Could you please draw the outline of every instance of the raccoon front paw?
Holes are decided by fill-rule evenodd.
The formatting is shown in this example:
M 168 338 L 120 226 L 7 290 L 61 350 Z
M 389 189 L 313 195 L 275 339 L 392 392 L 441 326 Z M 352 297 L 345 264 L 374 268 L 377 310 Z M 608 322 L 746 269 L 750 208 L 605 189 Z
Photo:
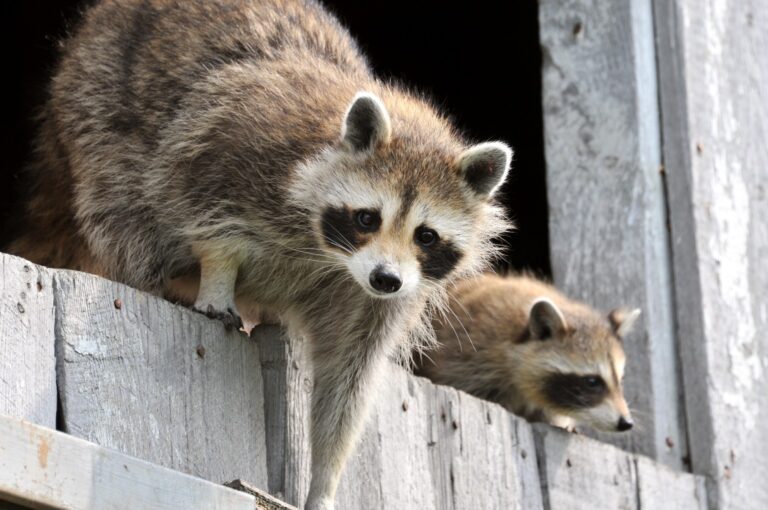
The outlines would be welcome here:
M 240 330 L 243 326 L 243 322 L 240 316 L 237 312 L 234 307 L 231 306 L 226 308 L 226 311 L 220 311 L 214 308 L 213 305 L 208 305 L 203 309 L 195 305 L 192 309 L 197 312 L 207 316 L 212 319 L 220 320 L 228 331 L 233 329 Z

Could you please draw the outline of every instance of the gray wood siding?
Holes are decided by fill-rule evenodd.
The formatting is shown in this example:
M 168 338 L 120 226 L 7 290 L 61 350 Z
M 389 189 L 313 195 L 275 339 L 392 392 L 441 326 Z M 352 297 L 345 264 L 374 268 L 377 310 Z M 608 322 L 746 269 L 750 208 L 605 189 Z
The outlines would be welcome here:
M 661 157 L 651 0 L 543 0 L 538 4 L 543 58 L 543 99 L 552 267 L 555 284 L 570 295 L 606 310 L 623 305 L 642 308 L 643 314 L 635 330 L 625 342 L 628 361 L 624 386 L 628 402 L 635 411 L 636 429 L 625 435 L 598 435 L 603 439 L 633 452 L 641 452 L 677 469 L 681 468 L 687 449 L 673 316 L 673 296 Z
M 693 471 L 708 476 L 711 508 L 761 509 L 768 507 L 768 384 L 768 270 L 768 104 L 768 4 L 756 1 L 732 2 L 656 1 L 655 8 L 664 158 L 668 183 L 678 331 L 680 343 Z

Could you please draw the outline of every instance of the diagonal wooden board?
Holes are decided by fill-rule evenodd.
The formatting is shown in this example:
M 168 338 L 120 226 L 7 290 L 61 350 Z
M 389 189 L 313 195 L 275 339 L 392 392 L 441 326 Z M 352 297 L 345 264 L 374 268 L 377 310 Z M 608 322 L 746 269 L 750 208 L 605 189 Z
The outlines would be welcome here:
M 0 506 L 7 501 L 37 508 L 66 508 L 72 510 L 112 509 L 117 510 L 149 509 L 160 510 L 203 508 L 213 510 L 255 510 L 256 504 L 253 496 L 197 478 L 149 463 L 68 435 L 10 417 L 0 416 Z

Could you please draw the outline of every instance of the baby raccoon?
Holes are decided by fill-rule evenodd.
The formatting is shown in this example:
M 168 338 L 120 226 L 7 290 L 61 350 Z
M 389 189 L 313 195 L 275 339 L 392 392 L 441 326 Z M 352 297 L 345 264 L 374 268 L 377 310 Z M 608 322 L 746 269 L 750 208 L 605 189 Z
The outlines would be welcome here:
M 330 510 L 344 463 L 359 432 L 372 393 L 390 357 L 433 335 L 425 311 L 441 298 L 446 282 L 482 269 L 494 251 L 491 240 L 509 227 L 492 196 L 506 179 L 512 151 L 500 141 L 469 145 L 427 101 L 375 78 L 350 35 L 317 3 L 310 0 L 202 0 L 105 0 L 86 11 L 79 29 L 65 43 L 45 106 L 33 169 L 36 183 L 28 209 L 29 228 L 11 250 L 41 264 L 90 270 L 157 294 L 184 299 L 200 311 L 235 327 L 261 305 L 307 337 L 314 373 L 312 408 L 312 478 L 306 508 Z
M 571 430 L 577 425 L 584 424 L 603 431 L 627 431 L 634 425 L 622 389 L 625 361 L 622 339 L 630 330 L 641 311 L 614 310 L 605 318 L 586 305 L 568 299 L 551 286 L 529 277 L 487 274 L 460 282 L 452 292 L 450 320 L 434 322 L 440 346 L 437 351 L 427 353 L 431 359 L 421 359 L 417 372 L 440 384 L 450 385 L 482 398 L 493 401 L 532 421 L 543 421 Z

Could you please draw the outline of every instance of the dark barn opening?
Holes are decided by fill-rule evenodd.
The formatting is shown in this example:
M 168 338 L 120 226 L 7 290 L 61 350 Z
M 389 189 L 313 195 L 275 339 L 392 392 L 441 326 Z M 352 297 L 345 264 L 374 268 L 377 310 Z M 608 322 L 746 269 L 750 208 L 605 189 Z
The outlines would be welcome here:
M 478 141 L 501 139 L 512 145 L 516 152 L 512 177 L 502 191 L 502 199 L 516 222 L 517 230 L 503 241 L 508 247 L 504 266 L 515 269 L 527 269 L 543 276 L 550 276 L 541 99 L 541 65 L 536 2 L 443 2 L 327 0 L 325 4 L 340 17 L 358 41 L 378 74 L 386 78 L 392 78 L 427 94 L 452 117 L 469 138 Z M 45 87 L 54 63 L 56 42 L 77 19 L 78 9 L 91 1 L 57 0 L 47 1 L 13 2 L 10 7 L 11 15 L 5 18 L 12 40 L 5 44 L 6 83 L 11 89 L 5 96 L 6 112 L 2 144 L 5 162 L 0 171 L 0 247 L 11 239 L 18 224 L 24 185 L 20 170 L 30 154 L 30 140 L 34 131 L 33 114 L 43 99 Z

